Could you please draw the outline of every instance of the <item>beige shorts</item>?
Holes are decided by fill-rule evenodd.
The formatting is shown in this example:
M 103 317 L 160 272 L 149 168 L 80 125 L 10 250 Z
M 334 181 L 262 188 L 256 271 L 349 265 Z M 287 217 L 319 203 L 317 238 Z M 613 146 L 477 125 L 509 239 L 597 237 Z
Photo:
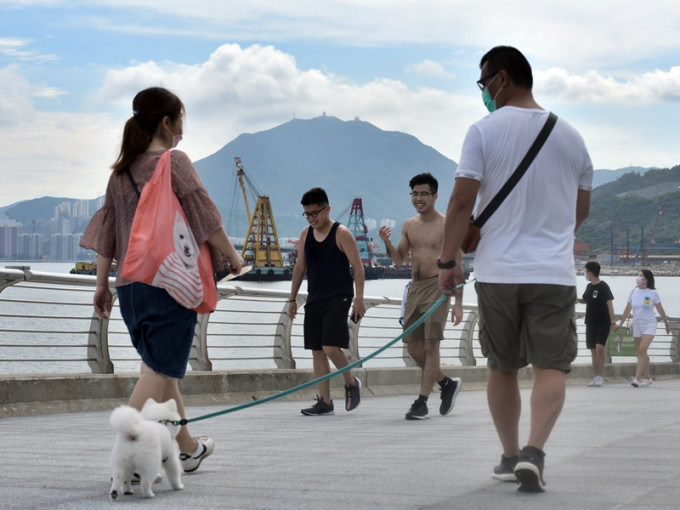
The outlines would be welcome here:
M 483 355 L 487 358 L 487 363 L 490 368 L 504 371 L 517 370 L 531 364 L 539 368 L 557 369 L 567 373 L 571 370 L 571 364 L 577 355 L 577 337 L 574 310 L 576 295 L 575 287 L 545 284 L 498 284 L 476 282 L 475 287 L 478 298 L 479 320 L 479 338 Z
M 422 281 L 412 281 L 408 293 L 404 314 L 404 330 L 406 330 L 428 311 L 441 297 L 442 293 L 439 288 L 439 280 L 436 276 Z M 444 338 L 444 330 L 448 316 L 450 298 L 447 298 L 425 321 L 403 339 L 404 342 L 430 340 L 440 340 Z

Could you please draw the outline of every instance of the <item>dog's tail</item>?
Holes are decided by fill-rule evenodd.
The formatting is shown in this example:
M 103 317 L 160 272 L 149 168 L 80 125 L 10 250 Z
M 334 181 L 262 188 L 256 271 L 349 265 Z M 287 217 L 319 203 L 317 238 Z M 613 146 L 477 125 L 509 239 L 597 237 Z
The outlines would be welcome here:
M 110 424 L 115 432 L 130 435 L 134 435 L 138 434 L 142 420 L 143 420 L 139 411 L 134 408 L 124 405 L 114 409 L 110 417 Z

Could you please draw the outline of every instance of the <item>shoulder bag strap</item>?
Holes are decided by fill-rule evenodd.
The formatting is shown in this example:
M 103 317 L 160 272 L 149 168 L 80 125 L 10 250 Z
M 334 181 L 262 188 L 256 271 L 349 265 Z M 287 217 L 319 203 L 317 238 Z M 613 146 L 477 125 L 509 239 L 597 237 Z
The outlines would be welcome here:
M 126 167 L 126 173 L 139 199 L 141 195 L 141 194 L 139 189 L 135 181 L 129 168 L 130 167 Z
M 509 179 L 497 193 L 482 213 L 473 221 L 480 229 L 483 225 L 501 204 L 510 192 L 520 180 L 542 147 L 549 135 L 557 120 L 557 116 L 551 112 L 541 131 L 525 156 Z

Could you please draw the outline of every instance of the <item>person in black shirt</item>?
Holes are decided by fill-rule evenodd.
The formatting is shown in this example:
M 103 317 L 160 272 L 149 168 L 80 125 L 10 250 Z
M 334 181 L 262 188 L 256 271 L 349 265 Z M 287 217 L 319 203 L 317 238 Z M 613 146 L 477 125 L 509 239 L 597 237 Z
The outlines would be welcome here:
M 297 313 L 297 295 L 306 272 L 308 292 L 305 307 L 304 330 L 304 348 L 312 351 L 314 376 L 318 378 L 330 373 L 330 359 L 338 370 L 350 364 L 344 351 L 349 345 L 348 312 L 352 304 L 351 318 L 356 324 L 366 312 L 364 301 L 364 270 L 357 243 L 349 229 L 330 218 L 330 206 L 326 192 L 321 188 L 313 188 L 304 194 L 301 201 L 304 209 L 303 215 L 310 224 L 300 234 L 297 259 L 293 272 L 288 314 L 292 321 Z M 319 393 L 316 404 L 301 411 L 304 416 L 334 415 L 334 407 L 330 394 L 330 383 L 327 379 L 318 384 Z M 351 371 L 344 371 L 343 375 L 345 382 L 345 409 L 350 412 L 360 404 L 361 381 L 351 375 Z M 354 274 L 354 280 L 350 271 L 350 265 Z
M 591 260 L 585 266 L 585 276 L 589 282 L 581 298 L 576 299 L 578 303 L 586 303 L 586 347 L 591 350 L 594 379 L 586 386 L 593 387 L 601 387 L 603 383 L 602 377 L 604 364 L 605 349 L 611 326 L 616 324 L 613 306 L 613 295 L 607 283 L 600 279 L 600 264 Z

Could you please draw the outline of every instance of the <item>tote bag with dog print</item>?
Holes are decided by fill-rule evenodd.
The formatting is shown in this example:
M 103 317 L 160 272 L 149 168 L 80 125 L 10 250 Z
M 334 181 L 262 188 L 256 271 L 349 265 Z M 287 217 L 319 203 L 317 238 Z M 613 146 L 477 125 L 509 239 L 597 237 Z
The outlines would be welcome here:
M 180 203 L 172 188 L 171 173 L 171 151 L 167 151 L 161 156 L 152 177 L 142 190 L 132 225 L 127 254 L 123 263 L 122 278 L 163 288 L 180 304 L 199 313 L 210 313 L 216 308 L 217 296 L 209 250 L 205 242 L 198 246 L 189 226 Z

